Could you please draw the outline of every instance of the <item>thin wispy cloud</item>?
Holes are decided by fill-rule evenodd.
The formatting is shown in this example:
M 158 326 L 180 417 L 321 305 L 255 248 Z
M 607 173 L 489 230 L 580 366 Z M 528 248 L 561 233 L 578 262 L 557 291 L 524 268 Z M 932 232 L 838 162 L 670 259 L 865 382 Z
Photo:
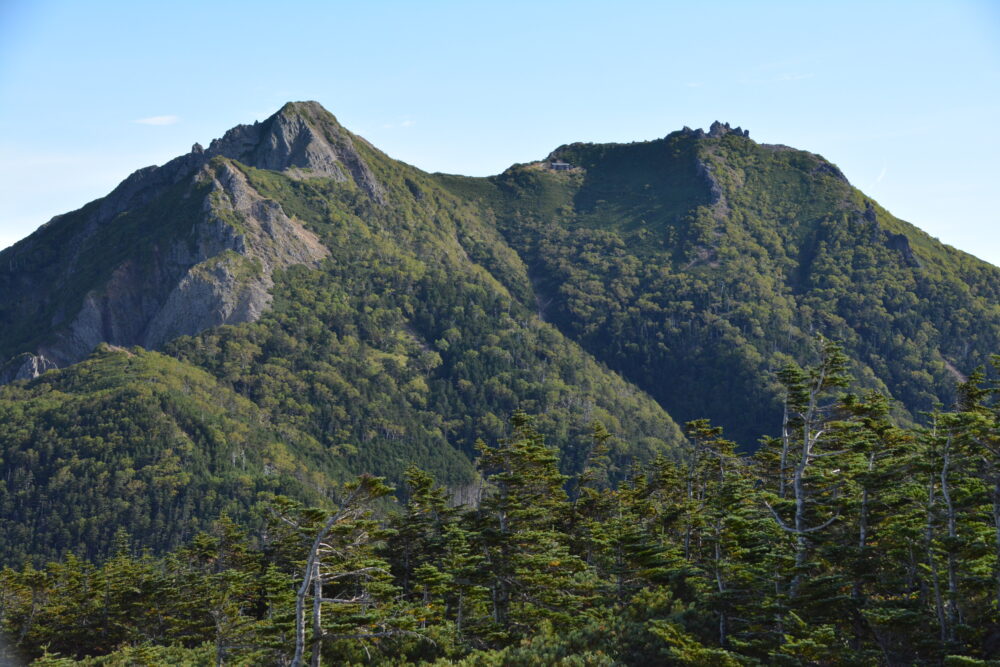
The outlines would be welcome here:
M 776 81 L 797 81 L 807 79 L 814 77 L 814 73 L 785 73 L 773 79 Z
M 887 166 L 883 165 L 880 172 L 875 181 L 876 184 L 881 182 L 885 176 L 887 171 Z
M 398 123 L 391 123 L 383 124 L 383 129 L 387 129 L 406 128 L 414 126 L 417 122 L 411 119 L 410 119 L 406 119 Z
M 800 81 L 812 78 L 816 75 L 813 73 L 799 73 L 787 72 L 768 78 L 749 78 L 742 81 L 743 84 L 765 84 L 786 83 Z
M 180 117 L 175 115 L 163 115 L 159 116 L 155 116 L 134 120 L 133 123 L 154 126 L 163 126 L 176 124 L 180 121 Z

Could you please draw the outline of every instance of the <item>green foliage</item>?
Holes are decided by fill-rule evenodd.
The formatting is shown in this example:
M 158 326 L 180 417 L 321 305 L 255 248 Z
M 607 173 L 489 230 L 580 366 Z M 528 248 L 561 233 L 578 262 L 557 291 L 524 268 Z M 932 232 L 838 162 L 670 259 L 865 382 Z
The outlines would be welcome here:
M 247 521 L 260 492 L 280 492 L 317 502 L 329 481 L 292 455 L 281 436 L 296 436 L 288 429 L 280 436 L 257 406 L 228 390 L 203 371 L 154 352 L 105 348 L 83 363 L 26 382 L 0 387 L 0 452 L 4 473 L 0 486 L 0 559 L 9 564 L 31 559 L 35 563 L 70 552 L 89 559 L 108 557 L 116 531 L 124 527 L 141 546 L 161 553 L 182 544 L 224 512 Z M 308 437 L 298 437 L 299 451 L 308 451 Z
M 277 423 L 304 432 L 321 444 L 326 456 L 311 462 L 325 472 L 376 470 L 398 483 L 410 463 L 418 463 L 454 488 L 472 483 L 475 438 L 504 436 L 504 418 L 518 408 L 538 416 L 540 426 L 562 453 L 562 467 L 575 471 L 582 463 L 582 453 L 572 448 L 594 417 L 605 420 L 618 436 L 612 443 L 618 466 L 631 457 L 646 459 L 677 446 L 680 430 L 655 402 L 591 359 L 586 353 L 534 314 L 531 286 L 521 260 L 471 207 L 413 168 L 373 156 L 388 201 L 376 206 L 352 185 L 324 179 L 296 180 L 275 172 L 243 167 L 252 186 L 308 225 L 332 253 L 320 271 L 296 266 L 276 277 L 274 306 L 257 323 L 217 329 L 170 343 L 167 352 L 205 369 L 267 411 Z
M 559 520 L 570 510 L 564 488 L 565 477 L 558 472 L 556 452 L 547 446 L 526 415 L 518 411 L 512 418 L 513 434 L 494 448 L 481 441 L 479 465 L 488 486 L 473 521 L 479 535 L 475 542 L 485 556 L 482 568 L 488 577 L 486 583 L 490 590 L 493 627 L 487 637 L 494 641 L 505 641 L 528 635 L 543 618 L 567 629 L 582 624 L 594 584 L 583 561 L 570 552 L 565 536 L 559 529 Z
M 521 164 L 490 180 L 427 174 L 391 160 L 356 137 L 357 152 L 380 185 L 378 198 L 354 182 L 263 170 L 233 162 L 257 192 L 317 236 L 330 253 L 319 267 L 294 266 L 273 275 L 272 306 L 256 322 L 216 328 L 174 340 L 160 353 L 102 347 L 84 363 L 0 388 L 0 561 L 0 625 L 15 654 L 47 664 L 283 664 L 310 657 L 381 664 L 991 664 L 1000 620 L 1000 418 L 994 372 L 977 371 L 1000 341 L 1000 282 L 996 269 L 930 239 L 865 199 L 820 157 L 731 135 L 705 138 L 683 131 L 658 141 L 620 146 L 570 145 L 553 154 L 575 166 L 567 173 Z M 155 269 L 166 248 L 184 248 L 204 212 L 205 186 L 199 179 L 163 188 L 149 202 L 93 228 L 100 201 L 66 216 L 0 256 L 0 359 L 61 336 L 88 292 L 100 297 L 119 268 L 153 291 L 169 283 Z M 224 263 L 236 281 L 263 274 L 264 266 L 230 250 L 210 259 L 198 271 Z M 356 473 L 376 473 L 401 486 L 398 513 L 385 480 Z M 246 236 L 240 220 L 222 213 L 227 233 Z M 762 434 L 768 434 L 752 459 L 738 456 Z M 667 412 L 689 421 L 685 438 Z M 927 428 L 912 426 L 928 410 Z
M 902 404 L 897 416 L 907 421 L 939 404 L 951 404 L 955 376 L 986 362 L 1000 340 L 1000 277 L 996 268 L 940 244 L 875 205 L 847 183 L 833 166 L 811 153 L 758 144 L 739 135 L 703 139 L 682 131 L 656 141 L 623 145 L 572 144 L 552 154 L 580 168 L 572 177 L 530 165 L 516 165 L 485 183 L 441 176 L 442 185 L 479 203 L 527 263 L 544 316 L 592 354 L 649 393 L 678 421 L 708 417 L 725 428 L 747 450 L 761 433 L 775 434 L 781 411 L 780 390 L 767 373 L 793 359 L 809 362 L 812 331 L 843 342 L 860 387 L 886 392 Z
M 513 416 L 510 435 L 493 445 L 480 443 L 483 495 L 476 506 L 454 506 L 431 475 L 412 467 L 407 472 L 403 507 L 388 516 L 379 515 L 377 501 L 392 491 L 381 479 L 365 476 L 335 488 L 333 508 L 316 508 L 282 496 L 269 501 L 269 523 L 254 537 L 226 518 L 165 556 L 133 555 L 126 534 L 117 535 L 112 557 L 97 565 L 71 555 L 43 567 L 0 570 L 0 627 L 16 652 L 41 664 L 286 664 L 315 657 L 342 663 L 504 665 L 994 664 L 999 659 L 991 638 L 996 621 L 1000 515 L 984 510 L 997 502 L 992 450 L 1000 430 L 997 389 L 976 382 L 959 390 L 968 399 L 959 410 L 936 415 L 936 430 L 907 431 L 892 425 L 884 396 L 844 394 L 830 402 L 828 391 L 844 383 L 838 349 L 827 343 L 817 365 L 784 371 L 794 443 L 812 437 L 814 460 L 807 465 L 789 455 L 789 478 L 802 477 L 804 494 L 789 488 L 788 499 L 807 498 L 804 521 L 796 523 L 794 503 L 783 505 L 769 450 L 745 460 L 707 419 L 688 423 L 689 445 L 676 462 L 664 457 L 637 467 L 616 488 L 604 483 L 606 429 L 594 424 L 587 466 L 573 481 L 558 472 L 557 458 L 523 412 Z

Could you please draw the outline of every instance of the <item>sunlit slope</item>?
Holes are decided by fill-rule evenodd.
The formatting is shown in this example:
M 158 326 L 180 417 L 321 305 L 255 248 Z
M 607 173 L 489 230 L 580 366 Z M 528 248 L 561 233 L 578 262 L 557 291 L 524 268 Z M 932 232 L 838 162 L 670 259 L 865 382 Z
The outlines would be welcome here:
M 243 522 L 256 521 L 252 509 L 262 493 L 284 493 L 308 502 L 323 503 L 323 491 L 339 471 L 314 440 L 299 432 L 276 428 L 257 406 L 222 385 L 208 373 L 158 353 L 105 347 L 88 359 L 69 368 L 51 371 L 32 381 L 0 387 L 0 456 L 3 468 L 0 490 L 0 558 L 8 564 L 27 557 L 37 562 L 69 552 L 93 559 L 108 556 L 118 530 L 125 530 L 139 544 L 159 552 L 182 544 L 224 512 Z
M 955 380 L 984 362 L 1000 347 L 1000 270 L 939 242 L 887 212 L 850 185 L 837 168 L 819 156 L 787 147 L 757 144 L 742 133 L 717 124 L 710 134 L 685 130 L 656 141 L 618 145 L 575 144 L 559 148 L 544 162 L 516 166 L 489 180 L 441 176 L 441 183 L 480 204 L 527 263 L 544 315 L 596 357 L 651 394 L 679 421 L 710 416 L 747 445 L 779 428 L 781 416 L 772 372 L 793 358 L 804 362 L 805 341 L 817 332 L 843 342 L 864 385 L 886 390 L 898 401 L 897 414 L 905 419 L 952 401 Z M 552 160 L 568 162 L 570 170 L 553 171 Z

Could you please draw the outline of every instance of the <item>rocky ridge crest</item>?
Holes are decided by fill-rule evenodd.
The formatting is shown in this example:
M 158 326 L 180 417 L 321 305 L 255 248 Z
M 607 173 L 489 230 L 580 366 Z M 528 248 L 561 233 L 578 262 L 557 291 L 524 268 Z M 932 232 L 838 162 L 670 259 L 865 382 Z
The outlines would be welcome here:
M 283 211 L 280 205 L 254 191 L 234 161 L 257 168 L 280 171 L 293 178 L 332 178 L 342 182 L 351 180 L 375 202 L 382 203 L 384 194 L 370 169 L 354 147 L 352 138 L 320 104 L 290 103 L 264 122 L 235 127 L 205 149 L 196 144 L 190 152 L 159 167 L 148 167 L 135 172 L 90 209 L 83 224 L 71 236 L 59 239 L 70 261 L 57 281 L 76 281 L 75 268 L 87 259 L 81 255 L 92 237 L 127 213 L 153 206 L 172 188 L 183 187 L 184 197 L 205 197 L 189 236 L 158 243 L 141 259 L 133 256 L 113 267 L 106 282 L 86 293 L 76 313 L 56 312 L 50 324 L 56 332 L 47 342 L 10 360 L 0 368 L 0 383 L 35 377 L 43 371 L 81 361 L 100 343 L 156 349 L 176 336 L 194 334 L 209 327 L 257 320 L 270 304 L 273 271 L 296 264 L 314 265 L 329 254 L 316 237 Z M 61 237 L 59 215 L 33 235 L 2 254 L 12 267 L 40 250 L 39 231 Z

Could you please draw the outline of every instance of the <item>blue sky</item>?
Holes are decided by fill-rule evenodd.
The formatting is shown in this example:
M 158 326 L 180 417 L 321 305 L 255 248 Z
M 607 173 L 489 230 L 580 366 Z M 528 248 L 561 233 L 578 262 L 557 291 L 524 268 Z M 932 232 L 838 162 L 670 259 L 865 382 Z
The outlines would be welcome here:
M 748 129 L 757 141 L 786 144 L 821 154 L 839 165 L 852 182 L 895 214 L 951 244 L 1000 266 L 1000 167 L 1000 2 L 759 2 L 753 3 L 585 2 L 283 2 L 72 2 L 0 0 L 0 248 L 11 244 L 54 216 L 103 195 L 136 168 L 163 162 L 219 135 L 233 125 L 265 118 L 289 100 L 314 99 L 390 155 L 427 170 L 479 175 L 497 173 L 513 163 L 536 160 L 564 142 L 647 140 L 685 126 L 706 127 L 716 118 Z

